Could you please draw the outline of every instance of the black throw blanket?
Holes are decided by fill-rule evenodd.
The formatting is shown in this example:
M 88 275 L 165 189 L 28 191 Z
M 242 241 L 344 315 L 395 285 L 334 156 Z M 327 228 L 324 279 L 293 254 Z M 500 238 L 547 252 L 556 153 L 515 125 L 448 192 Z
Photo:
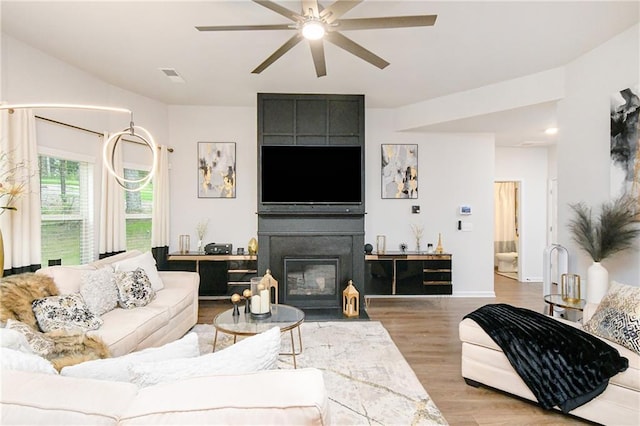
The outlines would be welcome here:
M 513 367 L 535 396 L 542 407 L 549 410 L 557 405 L 565 414 L 594 398 L 604 391 L 610 378 L 628 367 L 628 359 L 620 356 L 617 350 L 594 336 L 537 312 L 504 304 L 488 304 L 464 316 L 474 320 L 496 343 L 503 351 Z

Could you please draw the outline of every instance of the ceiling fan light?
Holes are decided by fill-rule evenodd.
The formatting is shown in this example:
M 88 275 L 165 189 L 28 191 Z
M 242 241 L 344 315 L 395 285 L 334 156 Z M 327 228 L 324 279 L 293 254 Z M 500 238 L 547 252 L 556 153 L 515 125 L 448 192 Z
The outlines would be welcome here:
M 325 30 L 324 26 L 321 21 L 315 20 L 309 20 L 303 24 L 302 33 L 303 37 L 309 40 L 317 40 L 322 38 L 325 34 Z

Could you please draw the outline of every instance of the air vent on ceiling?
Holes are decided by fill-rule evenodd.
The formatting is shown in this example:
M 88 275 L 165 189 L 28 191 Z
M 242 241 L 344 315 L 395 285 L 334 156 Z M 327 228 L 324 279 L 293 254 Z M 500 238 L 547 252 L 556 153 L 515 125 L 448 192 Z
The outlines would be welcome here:
M 172 81 L 176 83 L 184 83 L 185 81 L 178 73 L 175 69 L 171 68 L 160 68 L 160 69 L 164 74 L 166 76 Z

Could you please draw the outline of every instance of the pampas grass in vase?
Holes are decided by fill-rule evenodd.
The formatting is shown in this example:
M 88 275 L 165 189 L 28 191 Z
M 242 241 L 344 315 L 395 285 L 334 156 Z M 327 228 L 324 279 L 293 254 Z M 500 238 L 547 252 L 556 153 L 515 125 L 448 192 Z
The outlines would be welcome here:
M 640 227 L 635 222 L 637 202 L 632 198 L 623 196 L 615 200 L 603 203 L 596 221 L 593 216 L 592 209 L 581 202 L 570 205 L 574 213 L 574 217 L 569 221 L 569 226 L 573 239 L 594 261 L 587 271 L 587 303 L 599 303 L 606 293 L 609 285 L 608 272 L 600 262 L 614 254 L 632 247 L 634 241 L 640 234 Z

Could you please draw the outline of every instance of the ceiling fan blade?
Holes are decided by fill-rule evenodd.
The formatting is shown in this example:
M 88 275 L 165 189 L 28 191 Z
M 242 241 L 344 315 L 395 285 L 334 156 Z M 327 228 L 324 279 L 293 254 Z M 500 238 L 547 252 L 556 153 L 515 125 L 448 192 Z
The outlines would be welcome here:
M 302 0 L 302 15 L 305 17 L 312 16 L 317 18 L 320 16 L 319 13 L 318 4 L 317 0 Z
M 321 77 L 326 75 L 326 65 L 324 53 L 324 49 L 322 40 L 310 40 L 309 42 L 313 59 L 314 64 L 316 71 L 317 77 Z
M 434 25 L 437 17 L 437 15 L 419 15 L 415 16 L 401 16 L 391 17 L 369 18 L 339 19 L 334 28 L 338 31 L 393 28 L 428 26 Z
M 258 74 L 260 73 L 269 66 L 282 56 L 302 40 L 302 36 L 298 33 L 297 33 L 288 40 L 270 56 L 256 68 L 251 72 Z
M 289 9 L 279 5 L 269 0 L 253 0 L 254 2 L 275 12 L 295 22 L 299 22 L 304 20 L 304 17 L 297 13 Z
M 234 31 L 257 30 L 280 30 L 295 29 L 295 27 L 291 27 L 291 24 L 274 24 L 272 25 L 248 25 L 226 26 L 196 26 L 195 28 L 200 31 Z
M 343 49 L 355 55 L 381 69 L 383 69 L 390 64 L 389 63 L 345 36 L 337 32 L 328 32 L 324 37 L 326 40 Z
M 320 15 L 323 20 L 329 24 L 333 23 L 336 19 L 340 18 L 343 14 L 347 12 L 362 2 L 362 0 L 338 0 L 323 10 Z

